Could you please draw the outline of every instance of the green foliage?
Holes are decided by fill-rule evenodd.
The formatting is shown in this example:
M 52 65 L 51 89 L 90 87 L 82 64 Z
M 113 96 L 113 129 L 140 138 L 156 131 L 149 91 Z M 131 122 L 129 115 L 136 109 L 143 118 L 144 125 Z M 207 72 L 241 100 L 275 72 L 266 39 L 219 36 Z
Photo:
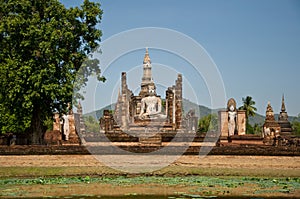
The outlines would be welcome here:
M 253 126 L 249 123 L 247 122 L 246 124 L 247 134 L 250 134 L 261 135 L 262 128 L 261 126 L 263 125 L 255 124 Z
M 293 133 L 299 136 L 300 136 L 300 121 L 299 123 L 300 119 L 300 112 L 297 117 L 296 116 L 292 122 L 291 122 Z
M 91 179 L 90 176 L 84 176 L 86 177 L 79 176 L 77 177 L 71 177 L 67 178 L 63 177 L 49 178 L 43 178 L 43 177 L 28 179 L 10 179 L 0 180 L 0 184 L 2 185 L 11 184 L 30 185 L 41 184 L 62 184 L 81 183 L 89 183 Z
M 86 131 L 89 132 L 99 132 L 100 128 L 99 123 L 93 116 L 85 116 L 84 118 L 84 122 L 86 127 Z
M 252 126 L 252 125 L 247 122 L 246 125 L 246 133 L 249 134 L 254 134 L 254 130 Z
M 45 119 L 43 123 L 43 124 L 46 128 L 46 129 L 51 131 L 52 129 L 53 131 L 53 124 L 54 120 L 53 122 L 53 117 L 49 117 Z
M 262 126 L 264 125 L 260 124 L 256 124 L 258 123 L 254 124 L 253 129 L 253 133 L 257 135 L 261 135 L 262 133 Z
M 200 119 L 199 118 L 198 127 L 198 132 L 203 133 L 210 131 L 216 131 L 218 128 L 218 118 L 216 114 L 210 114 L 206 116 L 205 116 Z
M 255 105 L 255 100 L 254 102 L 251 96 L 247 96 L 246 98 L 242 98 L 243 104 L 240 108 L 239 106 L 239 110 L 245 110 L 246 112 L 246 118 L 249 118 L 247 117 L 252 116 L 252 118 L 255 114 L 255 111 L 257 111 L 257 108 L 253 105 Z
M 255 100 L 254 102 L 251 96 L 247 96 L 246 98 L 242 98 L 243 104 L 240 108 L 239 106 L 239 110 L 245 110 L 246 112 L 246 134 L 254 134 L 254 130 L 252 126 L 249 123 L 249 116 L 252 117 L 256 115 L 255 111 L 257 111 L 257 108 L 255 106 Z
M 85 0 L 82 6 L 68 9 L 57 0 L 6 0 L 1 2 L 0 7 L 0 110 L 0 132 L 27 132 L 31 134 L 33 143 L 39 143 L 41 138 L 44 121 L 51 116 L 54 110 L 61 112 L 66 111 L 67 103 L 72 102 L 73 88 L 77 92 L 81 86 L 85 85 L 88 76 L 95 73 L 100 81 L 106 79 L 100 76 L 99 61 L 90 57 L 88 61 L 87 56 L 99 43 L 102 34 L 100 30 L 96 29 L 96 25 L 100 22 L 102 15 L 100 4 L 91 2 Z M 78 80 L 76 85 L 73 83 Z M 80 97 L 79 94 L 74 97 Z M 84 63 L 84 67 L 80 66 Z
M 171 177 L 149 176 L 125 177 L 124 176 L 110 177 L 92 177 L 88 176 L 62 177 L 42 178 L 44 177 L 25 179 L 27 178 L 13 179 L 0 179 L 0 186 L 9 185 L 20 185 L 53 184 L 51 185 L 60 184 L 97 183 L 110 184 L 116 186 L 141 185 L 139 184 L 153 184 L 173 186 L 175 185 L 190 186 L 195 186 L 207 188 L 209 187 L 222 188 L 237 188 L 243 186 L 256 186 L 263 191 L 267 190 L 271 192 L 286 192 L 292 190 L 296 190 L 300 188 L 300 178 L 271 178 L 249 177 L 228 177 L 224 178 L 220 177 L 198 176 L 175 176 Z
M 162 108 L 165 109 L 166 105 L 166 100 L 164 99 L 161 100 Z

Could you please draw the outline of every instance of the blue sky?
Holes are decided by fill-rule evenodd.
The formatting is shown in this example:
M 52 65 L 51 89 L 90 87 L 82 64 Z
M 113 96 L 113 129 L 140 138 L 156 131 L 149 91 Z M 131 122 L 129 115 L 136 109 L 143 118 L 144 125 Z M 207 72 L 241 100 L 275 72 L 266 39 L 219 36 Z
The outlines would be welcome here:
M 233 96 L 239 107 L 242 103 L 242 98 L 251 95 L 256 103 L 259 114 L 264 114 L 269 100 L 276 114 L 280 111 L 282 93 L 285 95 L 286 107 L 289 115 L 298 115 L 300 111 L 300 94 L 299 90 L 300 80 L 300 1 L 284 0 L 230 0 L 226 1 L 216 0 L 205 1 L 201 0 L 190 0 L 186 1 L 172 0 L 153 0 L 149 1 L 143 0 L 100 0 L 101 6 L 104 12 L 102 21 L 99 27 L 103 32 L 102 42 L 118 33 L 135 28 L 152 27 L 166 28 L 178 31 L 190 37 L 202 45 L 213 60 L 219 70 L 224 83 L 227 99 Z M 108 70 L 105 74 L 108 80 L 120 77 L 119 71 L 128 71 L 138 67 L 142 62 L 144 50 L 140 50 L 131 53 L 118 59 L 112 66 L 121 68 Z M 170 65 L 178 63 L 186 64 L 181 60 L 170 62 L 166 61 L 167 53 L 149 49 L 152 61 L 157 63 L 157 68 L 162 67 L 158 64 Z M 201 105 L 211 106 L 205 86 L 203 82 L 191 87 L 199 90 L 198 101 Z M 61 0 L 67 7 L 80 5 L 81 1 Z M 99 108 L 108 104 L 103 93 L 101 99 L 97 99 Z M 192 77 L 186 72 L 185 78 L 193 85 Z M 98 86 L 100 87 L 111 83 L 107 82 Z M 174 66 L 179 72 L 181 69 Z M 153 76 L 155 81 L 155 72 Z

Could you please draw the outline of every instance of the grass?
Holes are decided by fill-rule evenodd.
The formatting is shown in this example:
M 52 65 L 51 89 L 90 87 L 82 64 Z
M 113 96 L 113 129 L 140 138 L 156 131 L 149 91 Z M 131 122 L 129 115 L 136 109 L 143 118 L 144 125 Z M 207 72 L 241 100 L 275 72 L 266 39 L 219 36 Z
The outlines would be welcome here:
M 1 178 L 16 177 L 37 177 L 42 176 L 46 177 L 59 176 L 69 176 L 88 175 L 94 176 L 97 175 L 117 175 L 121 173 L 108 167 L 0 167 L 0 174 Z
M 173 194 L 181 197 L 179 198 L 198 198 L 204 196 L 215 196 L 234 195 L 236 194 L 258 196 L 263 195 L 290 196 L 288 195 L 294 196 L 300 192 L 294 193 L 300 189 L 300 178 L 269 178 L 247 177 L 219 177 L 197 176 L 181 176 L 174 177 L 148 176 L 128 177 L 124 176 L 104 177 L 76 176 L 77 177 L 28 178 L 24 178 L 20 179 L 16 178 L 2 179 L 0 181 L 0 197 L 25 197 L 32 194 L 36 196 L 44 196 L 45 192 L 53 194 L 57 194 L 54 190 L 65 193 L 67 189 L 74 196 L 82 194 L 82 192 L 76 192 L 80 186 L 83 189 L 92 191 L 93 194 L 98 193 L 103 194 L 103 190 L 106 189 L 112 190 L 123 188 L 129 190 L 124 195 L 138 195 L 146 193 L 143 187 L 151 187 L 165 191 L 164 188 L 174 188 Z M 135 192 L 130 192 L 132 187 L 135 187 Z M 179 188 L 185 192 L 175 192 Z M 103 185 L 110 185 L 108 187 Z M 100 192 L 94 192 L 98 190 Z
M 100 167 L 93 166 L 89 167 L 75 167 L 77 166 L 69 167 L 26 167 L 0 167 L 0 178 L 21 177 L 36 177 L 43 176 L 47 177 L 64 176 L 82 176 L 86 175 L 91 176 L 115 176 L 124 175 L 128 176 L 132 175 L 159 176 L 187 176 L 191 175 L 208 176 L 242 176 L 265 177 L 300 177 L 300 170 L 286 169 L 262 168 L 264 169 L 256 168 L 258 169 L 240 168 L 203 168 L 195 167 L 173 166 L 169 166 L 157 171 L 151 173 L 133 174 L 129 174 L 118 171 L 111 168 L 102 166 Z
M 63 184 L 86 183 L 101 183 L 115 185 L 121 185 L 125 186 L 128 185 L 151 184 L 156 184 L 172 186 L 173 185 L 195 186 L 206 187 L 215 187 L 219 186 L 222 187 L 233 188 L 247 184 L 254 184 L 258 185 L 263 188 L 271 188 L 275 186 L 279 186 L 283 189 L 287 189 L 289 187 L 296 189 L 300 189 L 300 178 L 289 178 L 291 177 L 283 178 L 269 178 L 247 177 L 216 177 L 200 176 L 172 177 L 150 176 L 126 177 L 127 176 L 111 177 L 101 177 L 79 176 L 74 177 L 54 177 L 50 178 L 45 177 L 33 178 L 18 178 L 0 179 L 0 185 L 21 185 L 50 184 Z

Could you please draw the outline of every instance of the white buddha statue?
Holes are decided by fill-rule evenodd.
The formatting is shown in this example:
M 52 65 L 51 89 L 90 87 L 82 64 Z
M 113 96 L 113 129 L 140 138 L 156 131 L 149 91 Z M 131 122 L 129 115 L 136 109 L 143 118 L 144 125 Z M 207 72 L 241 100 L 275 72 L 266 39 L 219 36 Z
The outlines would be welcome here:
M 229 136 L 235 135 L 234 134 L 236 126 L 236 122 L 235 120 L 237 113 L 234 106 L 232 105 L 230 105 L 228 113 L 229 120 L 228 122 Z
M 161 113 L 162 109 L 161 100 L 160 98 L 156 96 L 155 86 L 153 85 L 149 85 L 148 87 L 148 91 L 149 95 L 141 99 L 141 111 L 139 115 L 139 118 L 143 120 L 144 119 L 150 118 L 151 119 L 165 119 L 167 116 Z

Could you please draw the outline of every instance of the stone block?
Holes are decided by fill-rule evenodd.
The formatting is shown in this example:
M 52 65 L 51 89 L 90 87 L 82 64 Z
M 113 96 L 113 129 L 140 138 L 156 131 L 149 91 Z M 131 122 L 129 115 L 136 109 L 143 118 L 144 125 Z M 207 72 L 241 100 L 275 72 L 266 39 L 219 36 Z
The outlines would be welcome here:
M 226 111 L 220 111 L 218 112 L 219 114 L 219 131 L 221 134 L 221 136 L 226 137 L 228 137 L 228 112 Z

